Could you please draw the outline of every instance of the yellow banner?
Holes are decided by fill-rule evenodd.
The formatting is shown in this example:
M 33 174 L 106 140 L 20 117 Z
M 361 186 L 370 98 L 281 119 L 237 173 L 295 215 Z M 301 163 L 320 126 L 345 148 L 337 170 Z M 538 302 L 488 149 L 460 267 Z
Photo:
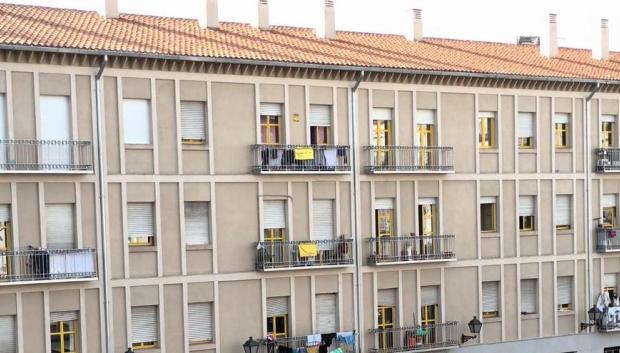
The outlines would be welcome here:
M 298 245 L 299 255 L 301 257 L 312 257 L 316 256 L 318 252 L 318 248 L 316 244 L 314 243 L 302 243 Z
M 312 148 L 306 147 L 298 147 L 300 148 L 295 148 L 294 152 L 295 160 L 310 160 L 314 159 L 314 151 Z

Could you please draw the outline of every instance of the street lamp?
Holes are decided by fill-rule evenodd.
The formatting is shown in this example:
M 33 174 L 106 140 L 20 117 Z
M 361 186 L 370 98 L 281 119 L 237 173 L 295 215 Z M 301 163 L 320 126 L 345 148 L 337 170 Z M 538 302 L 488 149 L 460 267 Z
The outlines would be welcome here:
M 588 315 L 589 323 L 582 323 L 580 324 L 580 328 L 582 331 L 590 327 L 597 325 L 598 322 L 603 318 L 604 312 L 595 305 L 593 307 L 589 309 L 587 313 Z
M 243 348 L 245 353 L 257 353 L 259 349 L 259 343 L 253 339 L 254 338 L 250 336 L 248 340 L 243 344 Z
M 468 341 L 477 337 L 477 334 L 479 334 L 481 330 L 482 326 L 482 322 L 478 320 L 476 316 L 474 316 L 472 320 L 469 321 L 468 325 L 470 332 L 474 335 L 470 335 L 462 334 L 461 341 L 461 343 L 464 343 Z

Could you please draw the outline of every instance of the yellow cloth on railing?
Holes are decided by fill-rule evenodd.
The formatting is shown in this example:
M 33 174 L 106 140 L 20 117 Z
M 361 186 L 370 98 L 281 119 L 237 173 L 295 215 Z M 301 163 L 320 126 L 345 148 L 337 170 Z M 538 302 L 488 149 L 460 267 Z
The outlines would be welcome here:
M 301 243 L 298 245 L 299 255 L 301 257 L 312 257 L 317 256 L 318 250 L 318 246 L 314 243 Z
M 314 151 L 312 147 L 296 147 L 294 150 L 294 156 L 295 160 L 310 160 L 314 159 Z

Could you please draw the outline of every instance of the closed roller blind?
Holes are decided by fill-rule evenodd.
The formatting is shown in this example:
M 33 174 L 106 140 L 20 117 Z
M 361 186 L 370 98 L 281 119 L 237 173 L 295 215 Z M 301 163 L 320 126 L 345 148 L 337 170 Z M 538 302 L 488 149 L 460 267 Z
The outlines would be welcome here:
M 521 280 L 521 313 L 535 313 L 537 306 L 537 280 L 533 279 L 528 279 L 524 280 Z
M 150 101 L 145 99 L 123 99 L 123 116 L 124 138 L 124 143 L 129 144 L 151 144 L 152 137 L 151 134 L 151 122 Z
M 50 313 L 50 322 L 53 323 L 64 321 L 77 321 L 79 318 L 79 312 L 77 311 L 66 311 L 62 312 L 56 312 Z
M 70 140 L 71 132 L 71 116 L 70 101 L 68 96 L 41 96 L 39 101 L 40 109 L 40 120 L 41 140 L 58 140 L 65 141 Z
M 0 139 L 4 140 L 7 139 L 7 116 L 6 95 L 4 94 L 0 94 Z
M 189 336 L 190 342 L 194 342 L 213 341 L 213 318 L 212 303 L 193 303 L 188 305 L 188 314 Z
M 479 117 L 482 118 L 495 118 L 496 114 L 495 112 L 486 112 L 482 111 L 484 112 L 479 112 Z
M 554 118 L 554 123 L 569 123 L 570 118 L 570 114 L 568 113 L 555 113 Z
M 616 117 L 615 115 L 603 114 L 601 117 L 601 122 L 610 122 L 615 123 L 616 121 Z
M 282 116 L 282 105 L 278 103 L 261 103 L 260 106 L 260 115 L 277 116 Z
M 140 306 L 131 308 L 131 315 L 132 323 L 131 321 L 132 333 L 132 343 L 154 342 L 158 342 L 158 319 L 157 306 Z
M 434 198 L 422 198 L 418 199 L 418 204 L 421 205 L 433 205 L 436 203 L 436 199 Z
M 380 305 L 392 306 L 396 306 L 397 300 L 397 293 L 396 289 L 381 289 L 383 290 L 378 290 L 377 300 L 377 304 Z
M 285 201 L 273 200 L 264 201 L 263 206 L 263 211 L 264 229 L 275 229 L 286 228 L 286 212 Z
M 310 125 L 315 126 L 331 126 L 331 106 L 327 105 L 310 105 Z
M 392 120 L 392 109 L 390 108 L 374 108 L 372 112 L 371 120 Z
M 617 286 L 617 274 L 613 273 L 615 274 L 605 274 L 604 277 L 604 286 L 605 288 L 610 287 L 616 288 Z
M 572 296 L 573 278 L 569 276 L 561 276 L 563 277 L 558 277 L 557 282 L 557 287 L 558 303 L 559 305 L 566 304 L 572 304 Z
M 421 288 L 421 305 L 438 305 L 439 303 L 439 287 L 437 286 L 424 286 L 422 287 Z
M 522 112 L 518 114 L 518 137 L 532 137 L 534 134 L 534 113 Z
M 499 282 L 482 282 L 482 302 L 483 312 L 494 312 L 499 311 L 498 299 L 499 295 Z
M 333 200 L 313 200 L 313 223 L 312 240 L 334 240 L 334 219 Z
M 288 314 L 288 297 L 274 297 L 270 298 L 267 298 L 266 303 L 266 309 L 267 317 L 280 316 Z
M 11 220 L 11 205 L 7 204 L 0 204 L 0 223 L 3 222 L 10 222 Z
M 209 207 L 207 202 L 185 202 L 184 209 L 185 207 L 185 241 L 187 245 L 204 245 L 209 243 Z
M 430 125 L 435 124 L 435 115 L 436 111 L 434 110 L 418 110 L 417 109 L 415 118 L 416 124 Z
M 181 101 L 181 113 L 182 135 L 182 139 L 191 140 L 206 141 L 206 108 L 204 102 L 192 101 Z
M 561 225 L 571 225 L 571 199 L 570 195 L 556 195 L 556 203 L 555 207 L 556 219 L 556 224 Z
M 519 216 L 534 216 L 535 210 L 535 198 L 532 196 L 520 196 L 519 199 Z
M 480 199 L 480 203 L 483 204 L 495 204 L 497 200 L 497 198 L 495 197 L 481 197 Z
M 129 237 L 135 237 L 154 236 L 154 230 L 153 203 L 129 203 L 127 206 L 128 228 L 128 233 Z
M 602 207 L 615 207 L 616 205 L 616 201 L 617 195 L 615 194 L 605 194 L 607 195 L 603 195 L 602 202 Z
M 75 247 L 74 216 L 74 208 L 73 204 L 48 204 L 45 209 L 47 244 L 48 248 L 53 249 L 72 249 Z
M 322 294 L 316 296 L 316 319 L 318 332 L 323 334 L 337 332 L 336 321 L 337 314 L 336 305 L 336 298 L 337 298 L 335 294 Z
M 394 209 L 394 203 L 392 198 L 382 198 L 380 199 L 376 199 L 375 202 L 375 209 Z
M 17 353 L 15 316 L 0 316 L 0 353 Z

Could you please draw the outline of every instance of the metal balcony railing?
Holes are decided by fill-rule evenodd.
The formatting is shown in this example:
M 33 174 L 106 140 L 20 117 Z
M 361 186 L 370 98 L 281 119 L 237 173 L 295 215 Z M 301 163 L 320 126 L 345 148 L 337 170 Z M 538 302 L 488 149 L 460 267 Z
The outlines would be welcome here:
M 596 172 L 604 173 L 607 172 L 620 172 L 620 148 L 599 148 L 595 150 L 595 168 Z
M 415 262 L 448 261 L 456 258 L 455 251 L 455 239 L 454 235 L 434 235 L 430 236 L 385 237 L 367 239 L 367 243 L 369 247 L 369 264 L 381 264 Z
M 353 239 L 339 239 L 337 240 L 320 240 L 298 241 L 266 241 L 257 243 L 256 249 L 256 269 L 260 271 L 265 271 L 281 269 L 296 269 L 312 267 L 337 266 L 353 265 Z
M 378 348 L 370 349 L 369 353 L 418 352 L 449 348 L 458 346 L 459 342 L 458 325 L 457 321 L 447 322 L 448 323 L 414 326 L 401 328 L 379 329 L 370 330 L 375 335 Z
M 85 141 L 62 141 L 40 140 L 0 140 L 0 173 L 36 172 L 49 173 L 64 173 L 89 172 L 93 170 L 93 152 L 91 142 Z
M 309 341 L 308 336 L 301 336 L 303 337 L 282 338 L 275 340 L 259 340 L 259 353 L 294 352 L 305 352 L 309 349 L 317 349 L 322 340 L 315 342 Z M 331 337 L 330 342 L 325 342 L 328 352 L 332 352 L 340 348 L 343 353 L 356 353 L 355 334 L 354 332 L 340 332 L 337 333 L 325 335 Z M 319 334 L 317 335 L 311 335 L 321 339 L 323 335 Z
M 97 277 L 96 266 L 96 251 L 93 249 L 70 249 L 62 250 L 52 249 L 27 249 L 29 250 L 0 251 L 0 285 L 15 282 L 36 281 L 91 279 Z
M 599 227 L 596 229 L 597 241 L 597 250 L 599 253 L 614 252 L 620 252 L 620 228 L 609 228 Z
M 253 171 L 257 173 L 344 173 L 351 171 L 350 147 L 342 145 L 288 145 L 260 144 L 252 146 L 254 162 Z
M 409 146 L 365 146 L 367 162 L 366 167 L 368 173 L 449 173 L 454 172 L 453 151 L 453 147 L 431 147 Z

